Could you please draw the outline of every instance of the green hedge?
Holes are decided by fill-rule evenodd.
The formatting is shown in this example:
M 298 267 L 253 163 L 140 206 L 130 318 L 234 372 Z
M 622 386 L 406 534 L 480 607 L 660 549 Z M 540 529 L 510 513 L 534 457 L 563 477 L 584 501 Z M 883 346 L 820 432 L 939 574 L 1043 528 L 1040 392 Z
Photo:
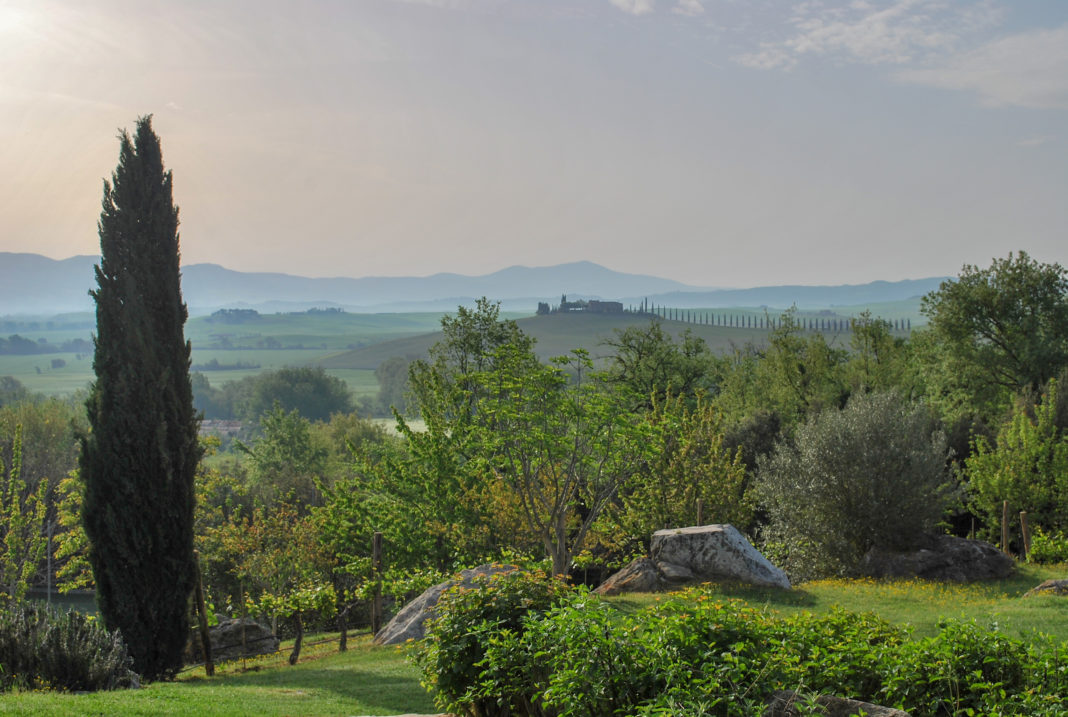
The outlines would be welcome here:
M 759 715 L 772 691 L 786 689 L 809 695 L 832 694 L 900 708 L 918 715 L 1062 715 L 1068 713 L 1068 645 L 1041 641 L 1027 645 L 974 622 L 948 621 L 934 637 L 918 639 L 873 615 L 836 610 L 828 614 L 781 617 L 736 601 L 721 601 L 695 589 L 626 617 L 610 604 L 582 590 L 572 591 L 545 579 L 514 575 L 446 595 L 422 645 L 416 647 L 416 659 L 439 707 L 458 714 L 608 717 L 614 715 Z

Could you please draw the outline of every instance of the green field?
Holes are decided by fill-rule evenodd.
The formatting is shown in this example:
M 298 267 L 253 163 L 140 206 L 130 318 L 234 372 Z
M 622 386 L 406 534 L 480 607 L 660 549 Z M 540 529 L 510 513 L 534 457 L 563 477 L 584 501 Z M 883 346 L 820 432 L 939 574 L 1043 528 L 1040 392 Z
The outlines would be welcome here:
M 195 368 L 214 361 L 223 366 L 243 365 L 249 368 L 203 371 L 212 385 L 217 387 L 228 382 L 287 366 L 316 366 L 323 359 L 354 348 L 436 330 L 440 325 L 441 314 L 424 312 L 407 314 L 269 314 L 238 324 L 223 323 L 204 316 L 191 318 L 186 325 L 186 335 L 193 347 L 192 362 Z M 32 355 L 0 355 L 0 375 L 12 375 L 31 391 L 58 396 L 68 396 L 86 388 L 93 378 L 91 353 L 58 352 Z M 90 340 L 95 324 L 95 315 L 86 313 L 51 317 L 7 317 L 0 322 L 10 333 L 57 346 L 74 339 Z M 356 397 L 373 396 L 379 388 L 372 370 L 342 367 L 328 372 L 345 380 Z M 65 362 L 65 366 L 52 368 L 53 358 Z M 280 348 L 266 348 L 269 344 Z

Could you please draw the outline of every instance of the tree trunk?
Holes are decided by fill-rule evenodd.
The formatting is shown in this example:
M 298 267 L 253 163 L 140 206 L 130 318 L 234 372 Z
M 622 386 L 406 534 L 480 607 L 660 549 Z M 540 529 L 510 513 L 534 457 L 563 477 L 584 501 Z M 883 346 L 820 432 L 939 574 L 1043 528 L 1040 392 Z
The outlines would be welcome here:
M 340 632 L 339 645 L 339 652 L 343 652 L 347 651 L 347 609 L 339 611 L 338 620 L 338 627 Z
M 304 631 L 302 618 L 299 612 L 295 616 L 296 637 L 295 638 L 293 650 L 289 658 L 289 664 L 294 665 L 297 663 L 301 649 Z

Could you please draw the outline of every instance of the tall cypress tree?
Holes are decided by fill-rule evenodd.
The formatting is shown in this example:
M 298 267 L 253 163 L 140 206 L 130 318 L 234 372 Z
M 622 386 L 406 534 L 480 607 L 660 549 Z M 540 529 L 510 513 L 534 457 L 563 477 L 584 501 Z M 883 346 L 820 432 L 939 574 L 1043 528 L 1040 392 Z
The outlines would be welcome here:
M 179 667 L 187 635 L 187 603 L 196 580 L 193 547 L 194 473 L 201 454 L 189 375 L 190 347 L 182 335 L 187 312 L 180 290 L 178 211 L 172 201 L 172 173 L 164 169 L 159 141 L 147 116 L 138 119 L 134 137 L 122 132 L 119 163 L 109 182 L 105 180 L 99 228 L 102 260 L 95 270 L 98 288 L 91 292 L 97 307 L 94 365 L 96 379 L 87 402 L 91 430 L 82 441 L 81 475 L 85 483 L 84 518 L 100 612 L 108 628 L 121 630 L 137 671 L 149 680 L 173 676 Z

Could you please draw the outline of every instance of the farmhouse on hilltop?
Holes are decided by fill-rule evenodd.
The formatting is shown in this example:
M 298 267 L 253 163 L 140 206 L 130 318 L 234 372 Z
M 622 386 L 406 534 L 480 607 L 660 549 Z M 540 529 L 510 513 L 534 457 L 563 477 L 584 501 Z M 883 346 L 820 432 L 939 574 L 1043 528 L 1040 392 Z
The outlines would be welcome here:
M 620 314 L 624 313 L 623 303 L 614 301 L 584 300 L 569 302 L 564 294 L 558 307 L 550 307 L 548 303 L 539 302 L 537 312 L 538 316 L 553 313 L 564 313 L 579 312 L 605 314 Z

